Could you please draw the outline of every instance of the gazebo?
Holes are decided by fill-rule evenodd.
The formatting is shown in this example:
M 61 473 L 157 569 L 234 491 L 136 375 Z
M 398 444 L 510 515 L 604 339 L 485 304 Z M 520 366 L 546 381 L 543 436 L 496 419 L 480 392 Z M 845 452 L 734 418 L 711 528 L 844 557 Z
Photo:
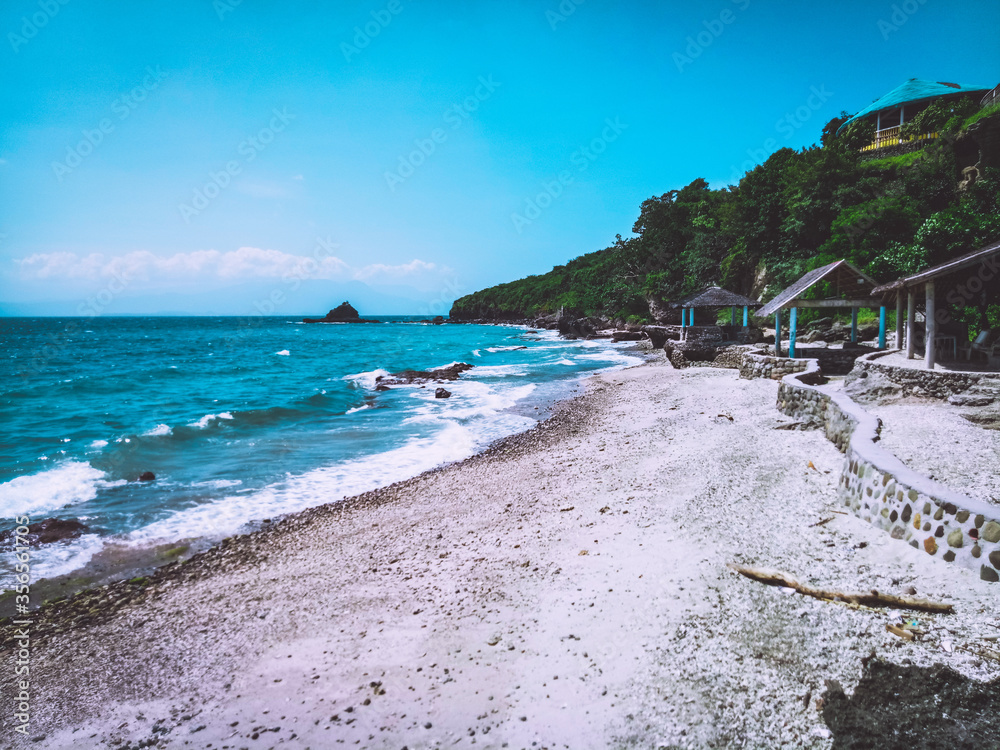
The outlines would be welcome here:
M 906 357 L 912 359 L 916 350 L 915 321 L 917 294 L 922 290 L 925 303 L 925 333 L 924 360 L 926 369 L 933 369 L 936 361 L 936 346 L 951 337 L 938 333 L 939 322 L 936 302 L 940 290 L 936 282 L 950 282 L 947 298 L 950 302 L 954 295 L 964 303 L 983 290 L 989 284 L 1000 285 L 1000 241 L 989 246 L 899 280 L 875 287 L 872 291 L 872 295 L 882 295 L 887 301 L 895 298 L 897 314 L 897 346 L 901 347 L 903 336 L 903 322 L 902 307 L 904 294 L 907 298 L 906 327 Z M 958 342 L 952 341 L 956 348 Z
M 846 121 L 837 130 L 838 135 L 852 122 L 870 120 L 876 129 L 873 143 L 861 150 L 866 151 L 887 146 L 895 145 L 901 142 L 901 129 L 904 124 L 911 121 L 934 101 L 973 98 L 977 101 L 990 89 L 986 87 L 948 82 L 929 81 L 912 78 L 881 97 Z M 926 133 L 917 140 L 937 138 L 937 133 Z
M 716 286 L 711 286 L 676 303 L 682 310 L 681 316 L 682 328 L 686 333 L 687 329 L 695 326 L 695 308 L 731 308 L 731 325 L 735 327 L 737 323 L 737 308 L 742 307 L 743 311 L 742 325 L 745 329 L 749 324 L 749 309 L 758 307 L 760 303 L 744 296 Z M 715 326 L 714 320 L 710 326 Z
M 885 348 L 886 328 L 886 310 L 882 301 L 874 296 L 873 291 L 877 283 L 848 261 L 840 260 L 809 272 L 757 311 L 756 316 L 762 318 L 775 315 L 775 353 L 780 357 L 781 349 L 781 309 L 790 309 L 789 334 L 789 358 L 796 358 L 797 314 L 799 308 L 850 308 L 852 312 L 851 343 L 856 343 L 858 334 L 857 315 L 859 307 L 880 309 L 879 348 Z M 821 282 L 832 283 L 836 296 L 825 299 L 804 299 L 805 293 Z

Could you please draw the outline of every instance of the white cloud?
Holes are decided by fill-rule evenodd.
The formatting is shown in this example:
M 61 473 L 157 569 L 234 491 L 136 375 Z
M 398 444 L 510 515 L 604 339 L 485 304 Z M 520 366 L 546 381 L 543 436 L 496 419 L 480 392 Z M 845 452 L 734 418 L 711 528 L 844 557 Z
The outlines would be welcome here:
M 300 181 L 304 180 L 304 176 L 301 174 L 297 174 L 299 175 L 295 175 L 291 178 L 294 180 Z
M 338 257 L 327 255 L 296 255 L 275 250 L 241 246 L 238 250 L 223 253 L 216 250 L 204 250 L 159 257 L 148 251 L 136 251 L 116 256 L 94 253 L 84 256 L 66 252 L 37 254 L 15 261 L 19 265 L 22 278 L 27 280 L 70 279 L 100 280 L 119 277 L 142 281 L 206 281 L 213 280 L 232 281 L 289 277 L 323 279 L 346 279 L 352 276 L 349 266 Z
M 377 263 L 355 268 L 339 258 L 319 250 L 313 255 L 297 255 L 277 250 L 252 247 L 243 247 L 232 251 L 204 250 L 160 256 L 147 251 L 135 251 L 119 255 L 96 253 L 84 255 L 68 252 L 42 253 L 15 260 L 24 281 L 68 280 L 101 282 L 114 278 L 162 285 L 183 282 L 191 283 L 216 281 L 231 282 L 267 279 L 298 279 L 355 280 L 378 283 L 420 283 L 449 272 L 448 268 L 418 259 L 397 266 Z
M 438 270 L 434 263 L 424 261 L 416 259 L 406 264 L 388 265 L 379 263 L 367 265 L 355 272 L 354 277 L 359 280 L 365 280 L 375 278 L 387 278 L 396 280 Z

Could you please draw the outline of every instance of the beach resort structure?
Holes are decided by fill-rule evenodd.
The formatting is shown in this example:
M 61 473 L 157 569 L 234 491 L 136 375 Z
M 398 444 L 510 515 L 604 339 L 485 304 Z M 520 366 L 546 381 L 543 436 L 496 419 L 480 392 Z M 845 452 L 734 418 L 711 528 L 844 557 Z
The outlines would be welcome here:
M 899 280 L 875 287 L 871 292 L 889 301 L 895 298 L 897 345 L 899 349 L 904 339 L 903 302 L 906 298 L 905 333 L 905 349 L 908 360 L 914 358 L 918 343 L 923 344 L 925 369 L 933 370 L 940 350 L 950 350 L 953 359 L 957 359 L 960 346 L 964 347 L 969 360 L 976 349 L 986 357 L 989 365 L 1000 365 L 1000 347 L 989 341 L 987 336 L 971 343 L 961 340 L 960 332 L 946 326 L 945 313 L 938 310 L 937 300 L 942 295 L 950 302 L 959 299 L 963 305 L 973 301 L 990 285 L 997 286 L 1000 282 L 1000 241 L 989 246 Z M 915 319 L 919 299 L 923 301 L 925 324 L 921 328 Z
M 737 329 L 738 308 L 742 308 L 742 330 L 750 327 L 749 309 L 758 307 L 760 303 L 744 296 L 713 285 L 676 303 L 681 309 L 682 336 L 686 341 L 689 335 L 705 338 L 723 338 L 723 334 L 717 325 L 717 316 L 713 316 L 708 325 L 696 326 L 695 313 L 696 308 L 706 308 L 716 311 L 727 307 L 731 308 L 731 328 Z M 739 331 L 733 330 L 730 338 L 739 339 Z
M 912 78 L 895 88 L 860 111 L 840 126 L 838 134 L 851 123 L 868 120 L 875 125 L 875 132 L 873 142 L 861 150 L 868 151 L 912 141 L 916 142 L 938 138 L 937 132 L 922 133 L 909 140 L 901 136 L 902 126 L 911 121 L 935 101 L 958 101 L 967 97 L 978 101 L 991 92 L 989 87 L 943 82 L 928 81 Z
M 852 309 L 851 343 L 858 343 L 858 308 L 878 308 L 880 324 L 878 342 L 879 348 L 884 348 L 886 341 L 886 313 L 884 302 L 873 294 L 877 282 L 846 260 L 840 260 L 809 272 L 757 311 L 756 316 L 762 318 L 775 315 L 775 353 L 780 357 L 782 332 L 782 310 L 789 309 L 789 358 L 796 358 L 798 308 Z M 821 299 L 806 299 L 805 294 L 820 284 L 825 284 L 831 296 Z

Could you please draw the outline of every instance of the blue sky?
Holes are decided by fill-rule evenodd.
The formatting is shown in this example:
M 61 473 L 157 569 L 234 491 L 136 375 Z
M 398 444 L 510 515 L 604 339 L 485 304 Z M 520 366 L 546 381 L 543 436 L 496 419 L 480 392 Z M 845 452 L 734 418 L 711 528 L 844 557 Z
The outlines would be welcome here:
M 179 0 L 165 4 L 72 0 L 8 0 L 0 10 L 0 313 L 48 314 L 321 312 L 349 296 L 364 314 L 445 312 L 455 296 L 538 272 L 628 235 L 642 201 L 705 176 L 715 188 L 736 181 L 745 169 L 779 146 L 800 148 L 818 141 L 822 125 L 842 110 L 854 112 L 910 77 L 994 86 L 1000 81 L 1000 5 L 995 0 L 813 3 L 733 0 L 675 3 L 552 0 L 449 3 L 418 0 L 277 3 L 260 0 Z

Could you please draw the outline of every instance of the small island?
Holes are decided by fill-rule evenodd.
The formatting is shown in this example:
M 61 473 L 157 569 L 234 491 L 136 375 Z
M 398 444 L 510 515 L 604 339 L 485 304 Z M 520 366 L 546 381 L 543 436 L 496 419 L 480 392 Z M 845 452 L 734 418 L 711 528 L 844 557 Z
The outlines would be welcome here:
M 321 318 L 304 318 L 303 323 L 376 323 L 380 321 L 360 318 L 358 311 L 346 300 L 337 307 L 329 311 L 325 317 Z

